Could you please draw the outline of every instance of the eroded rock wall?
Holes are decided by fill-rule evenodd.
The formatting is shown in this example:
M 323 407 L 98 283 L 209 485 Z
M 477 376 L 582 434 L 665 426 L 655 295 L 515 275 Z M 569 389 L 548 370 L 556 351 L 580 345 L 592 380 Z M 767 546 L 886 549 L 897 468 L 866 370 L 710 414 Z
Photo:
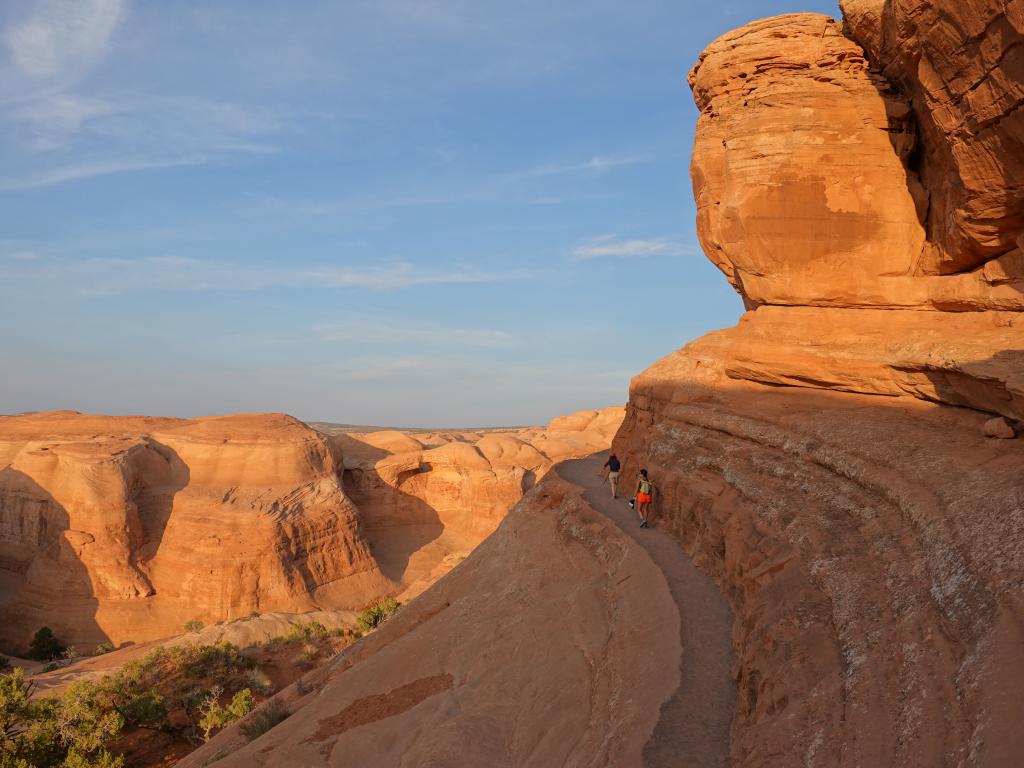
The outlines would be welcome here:
M 359 514 L 340 486 L 340 458 L 326 439 L 290 417 L 279 415 L 241 416 L 195 420 L 95 417 L 63 412 L 0 418 L 0 523 L 1 639 L 9 645 L 23 644 L 44 623 L 66 640 L 86 646 L 101 641 L 144 640 L 178 632 L 188 619 L 209 622 L 269 610 L 307 610 L 324 601 L 334 607 L 358 607 L 387 587 L 362 536 Z
M 733 727 L 732 764 L 739 766 L 1009 766 L 1024 752 L 1018 691 L 1024 680 L 1024 452 L 1021 441 L 986 438 L 986 421 L 998 414 L 1019 434 L 1024 416 L 1024 265 L 1020 250 L 1022 163 L 1020 2 L 938 0 L 847 0 L 845 22 L 803 13 L 756 22 L 714 41 L 692 72 L 691 81 L 700 114 L 692 168 L 700 237 L 706 252 L 746 300 L 748 311 L 737 327 L 710 334 L 658 362 L 633 380 L 626 420 L 615 441 L 628 484 L 641 466 L 648 468 L 657 490 L 654 515 L 717 580 L 735 607 L 734 639 L 740 699 Z
M 389 431 L 345 436 L 339 444 L 346 457 L 346 483 L 370 527 L 383 527 L 408 524 L 437 524 L 475 545 L 494 530 L 508 512 L 558 461 L 585 456 L 607 449 L 624 416 L 625 408 L 612 407 L 596 411 L 583 411 L 553 420 L 547 427 L 482 433 L 408 434 Z

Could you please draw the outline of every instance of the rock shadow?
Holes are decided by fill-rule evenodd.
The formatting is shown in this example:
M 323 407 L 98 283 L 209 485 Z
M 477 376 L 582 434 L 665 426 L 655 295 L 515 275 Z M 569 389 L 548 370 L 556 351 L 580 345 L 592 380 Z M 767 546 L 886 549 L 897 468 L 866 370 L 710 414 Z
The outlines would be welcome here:
M 412 556 L 444 535 L 445 527 L 437 511 L 421 498 L 402 490 L 402 485 L 414 477 L 432 471 L 432 467 L 424 462 L 401 472 L 390 483 L 381 475 L 376 461 L 370 460 L 346 467 L 343 473 L 342 483 L 345 493 L 359 509 L 365 536 L 383 574 L 396 583 L 404 583 Z M 381 459 L 388 456 L 387 452 L 379 451 Z
M 190 483 L 190 469 L 173 449 L 147 436 L 145 440 L 148 451 L 142 460 L 144 464 L 138 473 L 140 481 L 132 497 L 137 507 L 140 541 L 133 554 L 133 564 L 138 565 L 151 560 L 157 555 L 169 522 L 175 496 Z
M 98 604 L 92 579 L 76 548 L 91 544 L 90 535 L 71 531 L 69 513 L 50 493 L 27 474 L 8 466 L 0 470 L 0 574 L 0 649 L 13 655 L 25 656 L 30 639 L 40 627 L 49 626 L 60 640 L 69 646 L 95 644 L 109 639 L 96 622 Z

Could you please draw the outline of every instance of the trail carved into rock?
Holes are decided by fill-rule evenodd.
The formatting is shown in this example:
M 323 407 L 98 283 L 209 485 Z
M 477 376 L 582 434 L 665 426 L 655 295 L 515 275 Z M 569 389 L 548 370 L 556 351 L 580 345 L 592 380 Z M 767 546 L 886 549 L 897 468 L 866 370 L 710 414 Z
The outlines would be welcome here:
M 697 567 L 675 539 L 657 529 L 640 529 L 638 516 L 627 505 L 628 485 L 620 490 L 620 499 L 612 499 L 608 485 L 598 473 L 607 454 L 562 463 L 557 466 L 557 473 L 565 480 L 584 489 L 587 504 L 608 518 L 645 549 L 664 575 L 680 615 L 680 686 L 663 705 L 659 722 L 644 749 L 644 765 L 651 768 L 685 765 L 699 768 L 725 766 L 729 762 L 730 728 L 736 701 L 736 689 L 731 672 L 732 664 L 731 626 L 733 617 L 731 608 L 711 578 Z

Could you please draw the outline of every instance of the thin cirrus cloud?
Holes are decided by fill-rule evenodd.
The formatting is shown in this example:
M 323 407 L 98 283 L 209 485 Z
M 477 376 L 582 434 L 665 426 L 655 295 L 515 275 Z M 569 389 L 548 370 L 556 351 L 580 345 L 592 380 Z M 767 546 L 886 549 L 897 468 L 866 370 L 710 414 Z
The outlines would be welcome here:
M 170 159 L 146 159 L 106 162 L 85 163 L 55 168 L 39 172 L 18 178 L 0 179 L 0 191 L 15 191 L 41 188 L 89 178 L 131 172 L 137 172 L 178 167 L 200 165 L 207 162 L 208 158 L 204 156 L 194 156 Z
M 134 293 L 220 291 L 256 291 L 281 288 L 363 289 L 385 291 L 431 286 L 480 284 L 529 279 L 530 275 L 524 272 L 490 272 L 469 268 L 456 267 L 440 270 L 427 269 L 408 262 L 398 262 L 372 266 L 296 265 L 284 267 L 266 263 L 246 263 L 196 259 L 176 256 L 158 256 L 143 258 L 96 257 L 83 259 L 46 258 L 38 256 L 32 260 L 20 260 L 8 256 L 3 289 L 44 288 L 49 292 L 61 291 L 74 295 L 89 297 Z
M 12 61 L 20 74 L 35 81 L 67 77 L 76 77 L 106 54 L 112 35 L 122 17 L 123 5 L 121 0 L 41 0 L 31 4 L 34 11 L 8 31 L 6 41 Z
M 596 155 L 587 160 L 567 163 L 541 165 L 505 174 L 502 180 L 507 183 L 539 178 L 582 173 L 603 173 L 617 168 L 653 162 L 656 158 L 652 155 L 642 154 L 635 155 Z
M 313 330 L 321 341 L 329 342 L 358 343 L 379 345 L 392 344 L 408 344 L 434 346 L 467 347 L 494 349 L 502 349 L 514 346 L 516 340 L 509 334 L 502 331 L 473 328 L 457 328 L 403 323 L 393 319 L 359 316 L 336 322 L 317 325 Z
M 582 261 L 605 258 L 634 258 L 691 256 L 697 253 L 696 248 L 665 237 L 650 239 L 620 239 L 613 235 L 601 235 L 571 249 L 571 258 L 575 261 Z
M 293 128 L 294 114 L 285 119 L 279 110 L 183 93 L 124 90 L 97 93 L 90 75 L 115 52 L 116 33 L 127 14 L 128 0 L 27 0 L 17 8 L 17 17 L 0 39 L 0 141 L 9 151 L 0 153 L 0 162 L 9 170 L 0 181 L 0 193 L 30 190 L 104 176 L 209 164 L 231 155 L 264 154 L 279 151 L 278 138 Z

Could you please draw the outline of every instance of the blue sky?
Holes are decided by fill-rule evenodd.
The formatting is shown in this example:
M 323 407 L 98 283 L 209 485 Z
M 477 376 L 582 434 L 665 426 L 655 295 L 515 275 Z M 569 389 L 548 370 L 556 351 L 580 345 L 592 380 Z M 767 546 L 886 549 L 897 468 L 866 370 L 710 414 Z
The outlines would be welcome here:
M 696 115 L 684 77 L 704 46 L 719 34 L 761 16 L 801 10 L 838 14 L 835 2 L 779 0 L 706 3 L 693 0 L 578 1 L 391 0 L 305 1 L 24 0 L 0 6 L 0 413 L 52 408 L 187 416 L 245 411 L 286 411 L 304 419 L 412 426 L 530 424 L 573 410 L 625 402 L 630 377 L 691 339 L 737 321 L 741 302 L 697 247 L 688 165 Z

